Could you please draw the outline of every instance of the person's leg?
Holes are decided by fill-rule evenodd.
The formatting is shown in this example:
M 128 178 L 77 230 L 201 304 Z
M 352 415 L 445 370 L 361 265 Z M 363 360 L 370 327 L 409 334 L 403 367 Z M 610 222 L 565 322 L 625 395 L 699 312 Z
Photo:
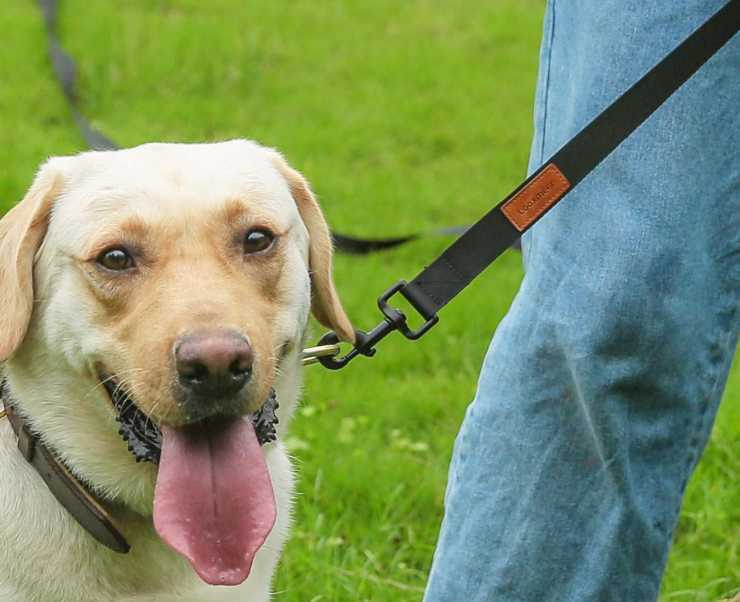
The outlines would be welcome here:
M 656 598 L 684 488 L 708 437 L 737 342 L 740 289 L 740 111 L 740 36 L 736 36 L 708 64 L 534 228 L 524 241 L 526 275 L 514 303 L 495 335 L 481 372 L 478 391 L 456 441 L 445 500 L 446 511 L 425 597 L 425 602 L 533 601 L 648 601 Z M 549 3 L 545 26 L 531 167 L 537 166 L 722 5 L 722 1 L 581 0 Z

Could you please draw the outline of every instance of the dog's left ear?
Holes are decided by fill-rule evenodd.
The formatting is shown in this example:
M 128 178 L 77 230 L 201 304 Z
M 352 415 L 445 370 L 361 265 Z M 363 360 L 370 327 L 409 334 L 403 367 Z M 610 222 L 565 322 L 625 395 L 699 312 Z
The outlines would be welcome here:
M 4 361 L 14 353 L 24 338 L 31 318 L 34 298 L 33 275 L 34 257 L 46 233 L 52 201 L 61 188 L 61 176 L 51 160 L 44 165 L 39 172 L 24 199 L 0 219 L 0 361 Z
M 355 341 L 354 330 L 340 302 L 332 276 L 332 264 L 333 248 L 329 228 L 318 204 L 305 178 L 298 172 L 289 166 L 283 157 L 275 151 L 271 151 L 271 155 L 275 165 L 287 182 L 292 196 L 295 201 L 302 219 L 309 233 L 309 266 L 312 289 L 312 311 L 317 320 L 323 325 L 333 330 L 341 340 L 351 343 Z

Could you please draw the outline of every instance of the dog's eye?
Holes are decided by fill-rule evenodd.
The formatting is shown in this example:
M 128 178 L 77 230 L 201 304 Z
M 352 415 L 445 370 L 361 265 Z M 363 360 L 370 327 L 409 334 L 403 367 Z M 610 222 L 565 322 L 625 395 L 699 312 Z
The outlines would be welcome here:
M 108 270 L 115 271 L 123 271 L 133 268 L 135 264 L 133 257 L 123 248 L 114 248 L 103 251 L 97 258 L 97 263 Z
M 246 233 L 244 240 L 244 250 L 245 254 L 252 254 L 261 252 L 267 250 L 272 244 L 274 240 L 274 235 L 268 230 L 259 228 L 250 230 Z

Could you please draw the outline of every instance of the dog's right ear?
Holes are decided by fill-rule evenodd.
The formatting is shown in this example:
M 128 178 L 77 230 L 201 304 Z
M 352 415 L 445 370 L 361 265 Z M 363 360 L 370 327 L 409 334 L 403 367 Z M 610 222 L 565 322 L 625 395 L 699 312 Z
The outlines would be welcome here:
M 334 330 L 340 340 L 355 344 L 355 332 L 340 302 L 332 276 L 332 261 L 333 249 L 330 231 L 319 206 L 305 178 L 298 172 L 289 166 L 283 157 L 276 151 L 270 150 L 270 156 L 275 166 L 286 181 L 301 217 L 309 233 L 309 263 L 312 293 L 312 311 L 317 320 L 323 325 Z
M 33 275 L 34 257 L 46 233 L 52 201 L 59 193 L 62 180 L 61 176 L 52 159 L 40 169 L 25 198 L 0 219 L 0 361 L 4 361 L 14 353 L 24 338 L 31 318 L 34 298 Z

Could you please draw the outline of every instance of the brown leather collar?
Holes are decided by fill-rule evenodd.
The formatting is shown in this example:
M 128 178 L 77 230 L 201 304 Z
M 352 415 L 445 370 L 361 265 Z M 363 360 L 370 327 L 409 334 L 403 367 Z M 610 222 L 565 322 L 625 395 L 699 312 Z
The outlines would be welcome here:
M 2 382 L 2 397 L 7 417 L 18 439 L 18 447 L 23 456 L 39 474 L 51 492 L 59 502 L 75 519 L 79 524 L 99 542 L 115 552 L 128 553 L 130 546 L 110 515 L 87 487 L 80 481 L 30 429 L 23 417 L 16 412 L 7 394 L 7 386 Z

